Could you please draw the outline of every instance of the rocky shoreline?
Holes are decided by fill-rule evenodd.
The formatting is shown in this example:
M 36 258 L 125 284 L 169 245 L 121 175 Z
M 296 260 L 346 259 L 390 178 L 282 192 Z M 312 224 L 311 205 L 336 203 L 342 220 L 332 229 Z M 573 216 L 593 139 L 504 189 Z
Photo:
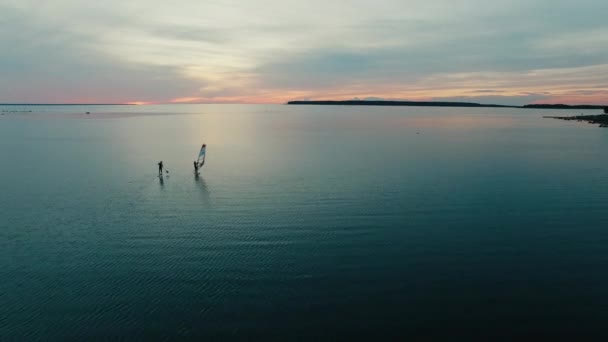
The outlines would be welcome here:
M 545 118 L 550 118 L 569 121 L 587 122 L 591 124 L 599 124 L 600 127 L 608 127 L 608 115 L 604 114 L 598 115 L 583 115 L 563 117 L 561 116 L 542 116 Z

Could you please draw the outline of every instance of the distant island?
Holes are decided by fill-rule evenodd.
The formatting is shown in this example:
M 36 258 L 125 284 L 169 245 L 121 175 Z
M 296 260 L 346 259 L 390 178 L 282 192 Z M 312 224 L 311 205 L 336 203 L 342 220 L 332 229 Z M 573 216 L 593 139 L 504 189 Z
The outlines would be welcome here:
M 575 105 L 555 104 L 530 104 L 522 106 L 522 108 L 530 108 L 551 109 L 603 109 L 607 107 L 608 106 L 598 105 Z
M 383 100 L 345 100 L 341 101 L 327 100 L 312 100 L 310 101 L 290 101 L 286 103 L 289 105 L 338 105 L 361 106 L 412 106 L 435 107 L 477 107 L 482 108 L 486 107 L 497 108 L 516 108 L 539 109 L 602 109 L 606 107 L 601 105 L 576 105 L 554 104 L 530 104 L 521 106 L 490 104 L 485 104 L 469 102 L 449 102 L 427 101 L 405 101 Z
M 404 101 L 382 100 L 346 100 L 342 101 L 324 100 L 320 100 L 318 101 L 289 101 L 287 105 L 353 105 L 376 106 L 421 106 L 444 107 L 493 107 L 516 108 L 518 106 L 513 106 L 490 104 L 483 104 L 467 102 L 436 102 L 432 101 L 428 102 L 416 101 Z

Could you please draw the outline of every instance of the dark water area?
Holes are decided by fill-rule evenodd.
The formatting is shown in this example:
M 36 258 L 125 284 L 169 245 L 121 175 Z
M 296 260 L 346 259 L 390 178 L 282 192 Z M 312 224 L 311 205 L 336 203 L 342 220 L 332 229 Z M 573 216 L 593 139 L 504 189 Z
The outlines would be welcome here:
M 543 115 L 563 115 L 560 111 L 499 108 L 453 108 L 319 107 L 220 105 L 175 106 L 67 107 L 34 108 L 34 113 L 11 113 L 0 117 L 0 329 L 2 340 L 180 339 L 219 340 L 281 340 L 398 338 L 414 340 L 550 338 L 603 338 L 608 312 L 608 224 L 608 131 L 592 125 L 544 119 Z M 208 145 L 207 162 L 198 178 L 191 168 L 202 142 Z M 159 180 L 155 164 L 162 159 L 169 173 Z

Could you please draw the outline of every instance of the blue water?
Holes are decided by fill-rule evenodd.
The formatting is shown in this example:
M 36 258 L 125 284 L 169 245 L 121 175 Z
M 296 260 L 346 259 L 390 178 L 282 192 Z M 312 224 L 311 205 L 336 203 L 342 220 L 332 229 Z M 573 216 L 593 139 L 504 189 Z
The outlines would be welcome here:
M 209 105 L 178 105 L 170 106 L 78 106 L 24 107 L 33 111 L 0 115 L 0 335 L 2 340 L 58 340 L 182 338 L 212 339 L 302 339 L 403 338 L 427 340 L 602 337 L 608 317 L 608 130 L 587 124 L 545 119 L 541 116 L 577 114 L 561 111 L 507 109 Z M 196 179 L 191 166 L 203 141 L 208 144 L 208 157 L 201 176 Z M 159 180 L 155 164 L 162 159 L 170 173 Z

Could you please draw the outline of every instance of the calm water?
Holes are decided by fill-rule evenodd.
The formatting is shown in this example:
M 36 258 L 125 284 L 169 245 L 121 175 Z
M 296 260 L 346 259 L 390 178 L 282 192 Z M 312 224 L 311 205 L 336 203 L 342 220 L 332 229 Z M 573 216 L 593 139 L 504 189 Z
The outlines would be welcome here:
M 542 115 L 567 115 L 576 113 L 537 110 L 493 109 L 209 105 L 82 107 L 26 107 L 33 113 L 6 113 L 0 117 L 0 330 L 2 340 L 135 339 L 190 337 L 204 339 L 292 339 L 372 337 L 453 338 L 603 336 L 608 313 L 608 130 L 587 124 L 542 119 Z M 192 164 L 203 141 L 208 144 L 208 158 L 201 177 L 194 178 Z M 159 180 L 155 163 L 162 159 L 170 175 Z

